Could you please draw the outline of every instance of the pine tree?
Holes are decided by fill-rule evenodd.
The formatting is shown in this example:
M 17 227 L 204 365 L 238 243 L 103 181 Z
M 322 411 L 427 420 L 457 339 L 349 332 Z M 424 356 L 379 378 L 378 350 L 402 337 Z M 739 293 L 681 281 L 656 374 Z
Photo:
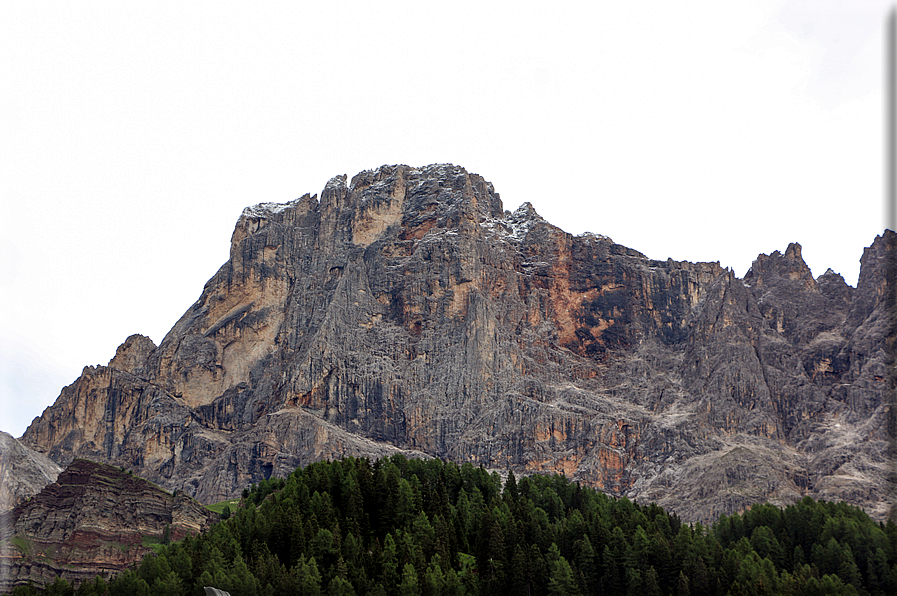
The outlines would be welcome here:
M 61 577 L 57 577 L 42 593 L 46 596 L 74 596 L 74 590 L 68 581 Z
M 255 564 L 253 568 L 253 575 L 258 579 L 261 586 L 265 586 L 270 585 L 277 592 L 284 593 L 286 585 L 290 583 L 288 579 L 289 573 L 279 559 L 265 549 L 265 550 L 257 555 Z
M 250 571 L 242 556 L 238 553 L 235 558 L 229 574 L 229 583 L 230 589 L 226 589 L 233 594 L 238 594 L 241 596 L 257 596 L 261 587 L 258 581 Z
M 624 585 L 623 578 L 621 574 L 622 568 L 618 561 L 622 558 L 619 552 L 618 547 L 615 543 L 613 550 L 609 545 L 605 545 L 602 560 L 602 571 L 601 584 L 603 592 L 611 594 L 621 594 L 624 590 Z
M 411 563 L 415 568 L 421 572 L 425 569 L 426 561 L 423 551 L 411 532 L 402 532 L 398 546 L 400 555 L 400 563 Z
M 445 574 L 444 593 L 443 591 L 444 596 L 462 596 L 465 592 L 463 585 L 457 572 L 453 569 L 449 569 Z
M 508 579 L 511 593 L 518 594 L 525 594 L 532 593 L 531 580 L 530 575 L 531 569 L 527 559 L 527 551 L 524 546 L 518 542 L 514 547 L 514 551 L 512 556 L 508 573 Z
M 590 593 L 595 592 L 599 589 L 600 580 L 600 576 L 596 562 L 596 554 L 588 535 L 584 535 L 583 539 L 577 541 L 574 545 L 576 567 L 577 567 L 581 579 L 580 584 L 584 592 Z
M 192 581 L 192 560 L 184 548 L 180 545 L 176 545 L 170 552 L 168 559 L 171 571 L 175 572 L 181 581 L 186 585 Z
M 148 585 L 154 585 L 157 579 L 166 577 L 171 570 L 170 566 L 166 557 L 161 554 L 145 556 L 139 567 L 138 572 L 141 578 L 145 580 Z
M 690 588 L 690 583 L 688 577 L 682 572 L 680 572 L 677 582 L 676 589 L 676 596 L 690 596 L 691 593 Z
M 165 575 L 160 577 L 155 580 L 152 587 L 152 592 L 154 596 L 182 596 L 186 592 L 182 581 L 174 571 L 170 571 Z
M 107 589 L 107 584 L 102 576 L 96 576 L 94 579 L 82 582 L 77 591 L 75 596 L 105 596 Z
M 327 592 L 328 596 L 355 596 L 356 593 L 351 583 L 346 579 L 338 575 L 330 581 Z
M 399 596 L 417 596 L 421 593 L 417 573 L 413 565 L 409 563 L 404 565 L 402 576 L 402 580 L 399 586 L 398 591 Z
M 776 565 L 780 567 L 784 566 L 785 560 L 785 555 L 784 550 L 779 542 L 774 535 L 772 530 L 769 526 L 762 525 L 754 528 L 750 540 L 751 546 L 760 558 L 769 557 Z
M 399 573 L 397 550 L 396 544 L 392 534 L 387 534 L 384 540 L 383 549 L 380 558 L 381 580 L 383 584 L 391 589 L 399 584 L 401 580 Z
M 659 583 L 658 575 L 656 571 L 653 567 L 649 567 L 644 573 L 643 584 L 643 589 L 642 596 L 662 596 L 662 592 Z
M 414 518 L 418 512 L 415 495 L 410 483 L 404 477 L 399 480 L 396 508 L 396 515 L 395 522 L 398 528 L 403 528 L 410 526 Z
M 625 567 L 626 586 L 626 590 L 625 592 L 626 596 L 642 596 L 644 587 L 643 576 L 642 572 L 637 569 L 629 567 Z
M 640 524 L 636 529 L 629 547 L 625 551 L 624 559 L 626 567 L 642 571 L 646 570 L 649 564 L 649 556 L 651 545 L 646 532 Z M 684 549 L 678 552 L 684 554 L 688 549 Z
M 40 593 L 37 588 L 33 586 L 33 585 L 30 579 L 27 585 L 20 585 L 15 587 L 12 591 L 12 596 L 40 596 Z
M 321 527 L 317 533 L 311 544 L 311 554 L 324 570 L 328 570 L 335 564 L 340 553 L 337 537 L 329 529 Z
M 842 544 L 837 554 L 837 576 L 846 584 L 852 585 L 856 588 L 862 587 L 862 577 L 853 556 L 852 550 L 848 544 Z
M 353 566 L 358 562 L 362 552 L 362 543 L 356 538 L 354 534 L 350 531 L 346 536 L 341 545 L 342 549 L 342 555 L 348 565 Z
M 445 591 L 445 576 L 441 568 L 438 564 L 432 564 L 426 568 L 424 576 L 423 588 L 422 593 L 426 596 L 441 596 Z
M 688 567 L 686 577 L 688 580 L 689 591 L 695 595 L 708 594 L 711 592 L 711 576 L 703 557 L 699 557 L 693 564 Z
M 572 570 L 568 562 L 563 556 L 559 556 L 557 560 L 549 564 L 551 568 L 551 574 L 548 586 L 548 593 L 555 596 L 580 594 L 580 592 Z
M 882 548 L 876 548 L 875 550 L 867 560 L 867 573 L 866 573 L 868 588 L 872 591 L 883 591 L 885 587 L 885 583 L 888 571 L 887 556 Z
M 204 587 L 216 587 L 215 584 L 214 575 L 208 570 L 204 570 L 194 584 L 193 593 L 192 591 L 193 596 L 204 596 L 205 594 Z M 128 592 L 124 592 L 119 596 L 127 596 Z M 150 593 L 148 586 L 146 594 Z
M 506 480 L 504 488 L 503 496 L 513 504 L 518 503 L 519 495 L 516 479 L 513 471 L 509 471 L 507 480 Z
M 296 566 L 291 570 L 291 574 L 295 575 L 301 594 L 309 596 L 320 596 L 321 592 L 321 576 L 319 572 L 314 558 L 306 559 L 303 555 Z
M 460 568 L 458 576 L 463 588 L 463 591 L 469 594 L 475 594 L 479 593 L 479 580 L 476 569 L 476 559 L 471 555 L 464 553 L 458 553 L 459 564 Z
M 416 542 L 421 548 L 425 557 L 432 556 L 436 541 L 436 536 L 435 531 L 429 520 L 426 513 L 422 511 L 416 515 L 412 524 L 412 530 L 413 536 Z

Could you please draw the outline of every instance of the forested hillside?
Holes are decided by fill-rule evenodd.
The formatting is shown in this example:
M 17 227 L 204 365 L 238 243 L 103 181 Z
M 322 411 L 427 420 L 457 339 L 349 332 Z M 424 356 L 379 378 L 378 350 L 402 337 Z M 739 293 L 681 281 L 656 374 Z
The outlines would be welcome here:
M 311 464 L 283 479 L 267 480 L 245 491 L 240 506 L 204 535 L 164 546 L 137 567 L 107 582 L 100 579 L 80 585 L 77 595 L 203 595 L 202 586 L 214 586 L 240 596 L 287 594 L 635 594 L 640 595 L 897 594 L 897 525 L 876 523 L 857 507 L 806 499 L 783 510 L 766 504 L 719 520 L 710 527 L 685 524 L 656 505 L 640 505 L 625 499 L 615 499 L 557 476 L 502 477 L 471 465 L 394 457 L 373 462 L 356 458 Z M 64 581 L 57 581 L 44 594 L 75 593 Z M 14 594 L 30 594 L 34 590 L 19 586 Z

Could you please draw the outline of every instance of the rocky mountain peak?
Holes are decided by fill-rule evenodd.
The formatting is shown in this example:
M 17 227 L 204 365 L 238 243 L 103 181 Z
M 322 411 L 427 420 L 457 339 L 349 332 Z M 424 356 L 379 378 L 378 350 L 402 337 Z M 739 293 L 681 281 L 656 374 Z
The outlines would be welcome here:
M 798 242 L 789 243 L 784 255 L 785 259 L 788 259 L 794 261 L 799 261 L 803 262 L 802 254 L 802 247 Z
M 822 293 L 827 297 L 842 305 L 842 307 L 847 307 L 851 302 L 855 288 L 847 284 L 842 275 L 828 268 L 825 273 L 816 278 L 817 285 Z
M 544 221 L 544 219 L 538 214 L 533 206 L 530 202 L 525 202 L 511 214 L 512 219 L 518 221 L 535 220 Z
M 801 285 L 810 291 L 818 291 L 815 280 L 810 269 L 802 257 L 802 246 L 798 243 L 794 242 L 789 244 L 784 254 L 776 251 L 769 255 L 760 254 L 752 264 L 744 279 L 745 283 L 759 288 L 770 284 L 775 285 L 778 279 L 791 281 Z
M 155 351 L 157 347 L 153 341 L 148 337 L 138 334 L 127 337 L 126 341 L 117 348 L 115 356 L 109 362 L 108 367 L 140 376 L 144 374 L 144 367 L 150 355 Z
M 876 236 L 871 246 L 864 249 L 863 254 L 860 260 L 861 266 L 857 287 L 856 300 L 852 305 L 849 321 L 852 326 L 859 326 L 872 315 L 878 304 L 889 301 L 892 306 L 890 317 L 895 315 L 893 306 L 895 298 L 894 294 L 895 278 L 897 274 L 897 233 L 891 230 L 885 230 L 883 234 Z M 897 328 L 891 320 L 891 329 Z
M 338 190 L 347 188 L 347 174 L 342 174 L 333 177 L 329 179 L 325 186 L 325 191 L 329 189 L 333 189 Z
M 541 218 L 528 203 L 509 213 L 491 184 L 457 165 L 439 164 L 417 168 L 394 164 L 330 180 L 319 201 L 308 195 L 285 205 L 260 204 L 243 212 L 233 234 L 230 257 L 158 346 L 130 337 L 108 367 L 88 368 L 27 431 L 22 441 L 62 465 L 84 456 L 132 468 L 157 483 L 212 503 L 239 494 L 246 485 L 323 458 L 397 453 L 472 462 L 525 474 L 554 470 L 615 495 L 659 501 L 689 520 L 705 520 L 767 500 L 788 504 L 804 494 L 851 500 L 880 518 L 889 507 L 884 400 L 890 261 L 887 234 L 864 253 L 859 288 L 844 290 L 830 274 L 814 280 L 797 244 L 758 258 L 743 281 L 717 263 L 658 261 L 594 233 L 574 237 Z

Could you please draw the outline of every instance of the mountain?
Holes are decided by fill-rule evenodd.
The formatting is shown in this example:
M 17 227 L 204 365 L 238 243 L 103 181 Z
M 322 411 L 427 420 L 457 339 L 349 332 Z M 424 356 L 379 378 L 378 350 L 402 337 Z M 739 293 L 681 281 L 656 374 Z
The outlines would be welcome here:
M 7 511 L 37 493 L 48 484 L 56 480 L 62 468 L 44 455 L 26 447 L 7 433 L 0 431 L 0 512 Z
M 179 489 L 208 504 L 238 495 L 249 484 L 314 461 L 347 455 L 376 457 L 396 453 L 473 463 L 523 474 L 557 471 L 614 495 L 657 502 L 689 521 L 704 521 L 766 501 L 785 505 L 806 496 L 849 501 L 882 520 L 894 505 L 890 481 L 888 387 L 893 391 L 895 233 L 888 230 L 865 250 L 856 289 L 831 270 L 814 280 L 797 244 L 758 258 L 743 280 L 718 264 L 653 260 L 600 234 L 570 235 L 542 219 L 528 203 L 509 213 L 490 183 L 460 167 L 442 164 L 419 168 L 389 166 L 329 180 L 319 199 L 307 195 L 287 204 L 264 203 L 245 209 L 232 236 L 230 257 L 158 346 L 142 335 L 128 338 L 107 366 L 88 367 L 26 431 L 21 442 L 64 466 L 82 456 L 129 468 L 170 490 Z
M 122 571 L 140 560 L 152 549 L 150 544 L 197 534 L 208 528 L 217 516 L 185 494 L 173 496 L 151 483 L 111 466 L 76 458 L 56 479 L 32 498 L 0 516 L 0 592 L 31 580 L 37 585 L 46 585 L 58 576 L 76 583 L 99 574 Z

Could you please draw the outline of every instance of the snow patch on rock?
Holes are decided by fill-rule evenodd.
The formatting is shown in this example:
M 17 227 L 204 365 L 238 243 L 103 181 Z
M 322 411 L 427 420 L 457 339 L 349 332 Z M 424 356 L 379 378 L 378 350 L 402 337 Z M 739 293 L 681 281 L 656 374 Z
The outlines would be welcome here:
M 297 199 L 286 203 L 276 203 L 270 202 L 260 203 L 245 208 L 242 213 L 241 217 L 246 217 L 265 218 L 282 212 L 288 209 L 296 207 L 302 199 Z

